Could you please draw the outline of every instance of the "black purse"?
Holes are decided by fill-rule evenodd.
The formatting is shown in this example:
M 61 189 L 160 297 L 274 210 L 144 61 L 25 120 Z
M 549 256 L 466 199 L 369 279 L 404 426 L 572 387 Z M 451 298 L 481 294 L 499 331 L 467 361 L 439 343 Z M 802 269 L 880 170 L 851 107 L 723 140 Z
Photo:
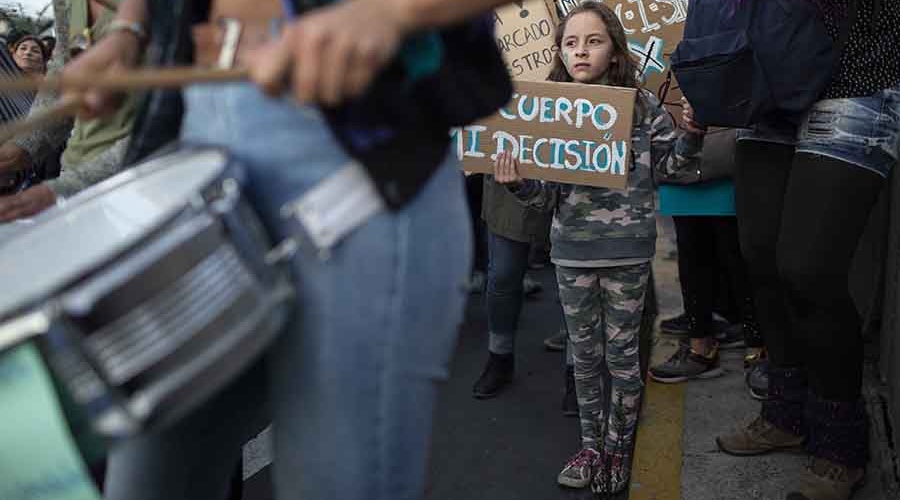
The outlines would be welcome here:
M 694 171 L 679 171 L 676 175 L 660 178 L 660 184 L 681 185 L 688 185 L 724 179 L 732 178 L 734 173 L 737 129 L 731 128 L 709 130 L 703 137 L 703 141 L 701 157 L 699 168 Z

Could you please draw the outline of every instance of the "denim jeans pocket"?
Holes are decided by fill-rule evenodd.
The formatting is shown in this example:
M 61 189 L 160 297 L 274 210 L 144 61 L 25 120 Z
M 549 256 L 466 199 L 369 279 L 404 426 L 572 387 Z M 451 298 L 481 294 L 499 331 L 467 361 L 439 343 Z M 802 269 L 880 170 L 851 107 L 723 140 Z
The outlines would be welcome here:
M 898 158 L 897 145 L 900 134 L 900 99 L 891 98 L 890 91 L 883 91 L 871 96 L 854 98 L 824 100 L 817 103 L 810 111 L 800 130 L 797 145 L 797 152 L 817 154 L 837 159 L 875 172 L 885 177 Z

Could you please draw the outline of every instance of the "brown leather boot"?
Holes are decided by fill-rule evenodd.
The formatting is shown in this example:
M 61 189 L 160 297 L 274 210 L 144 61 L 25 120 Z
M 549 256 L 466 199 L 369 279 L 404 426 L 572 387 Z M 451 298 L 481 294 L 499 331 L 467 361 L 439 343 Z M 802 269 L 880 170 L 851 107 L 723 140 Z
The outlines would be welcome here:
M 790 492 L 785 500 L 849 500 L 854 492 L 864 484 L 865 470 L 861 468 L 852 468 L 821 458 L 812 457 L 807 467 L 799 479 L 796 491 Z
M 805 438 L 780 429 L 760 416 L 748 426 L 733 433 L 717 437 L 716 441 L 720 449 L 727 454 L 738 456 L 751 456 L 760 455 L 777 451 L 803 452 L 802 446 Z

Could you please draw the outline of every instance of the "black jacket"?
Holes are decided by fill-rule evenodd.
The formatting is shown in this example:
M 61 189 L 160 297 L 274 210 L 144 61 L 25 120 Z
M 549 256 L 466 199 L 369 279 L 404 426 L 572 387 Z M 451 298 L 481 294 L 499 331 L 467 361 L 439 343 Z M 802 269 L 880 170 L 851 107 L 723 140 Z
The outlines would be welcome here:
M 342 107 L 323 110 L 336 137 L 349 153 L 363 164 L 390 208 L 397 209 L 413 198 L 446 156 L 449 143 L 449 128 L 466 124 L 491 114 L 507 102 L 512 93 L 512 85 L 493 37 L 493 16 L 483 17 L 440 31 L 443 44 L 442 64 L 438 72 L 404 88 L 403 66 L 396 62 L 383 71 L 362 98 Z M 209 0 L 148 0 L 151 38 L 148 50 L 148 61 L 151 66 L 187 65 L 192 63 L 191 23 L 205 22 L 208 16 Z M 130 165 L 178 138 L 183 110 L 180 91 L 150 92 L 142 104 L 134 128 L 134 136 L 125 162 Z M 365 148 L 355 146 L 350 136 L 361 127 L 388 127 L 395 132 L 390 139 Z

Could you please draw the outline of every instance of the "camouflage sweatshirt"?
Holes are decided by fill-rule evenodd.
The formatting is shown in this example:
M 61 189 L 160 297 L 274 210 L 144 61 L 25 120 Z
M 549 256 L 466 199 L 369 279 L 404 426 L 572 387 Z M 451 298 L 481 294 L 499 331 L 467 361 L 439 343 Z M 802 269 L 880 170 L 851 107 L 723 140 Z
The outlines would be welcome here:
M 671 117 L 650 92 L 643 90 L 638 93 L 643 102 L 636 114 L 632 135 L 632 163 L 628 175 L 628 184 L 625 190 L 548 182 L 529 179 L 511 190 L 524 204 L 539 210 L 554 212 L 551 234 L 552 249 L 551 258 L 558 264 L 569 266 L 581 262 L 584 267 L 594 267 L 597 262 L 651 259 L 655 252 L 656 229 L 655 214 L 655 189 L 657 176 L 678 176 L 680 172 L 694 170 L 700 159 L 699 148 L 684 145 L 698 141 L 684 141 L 675 148 L 681 137 Z

